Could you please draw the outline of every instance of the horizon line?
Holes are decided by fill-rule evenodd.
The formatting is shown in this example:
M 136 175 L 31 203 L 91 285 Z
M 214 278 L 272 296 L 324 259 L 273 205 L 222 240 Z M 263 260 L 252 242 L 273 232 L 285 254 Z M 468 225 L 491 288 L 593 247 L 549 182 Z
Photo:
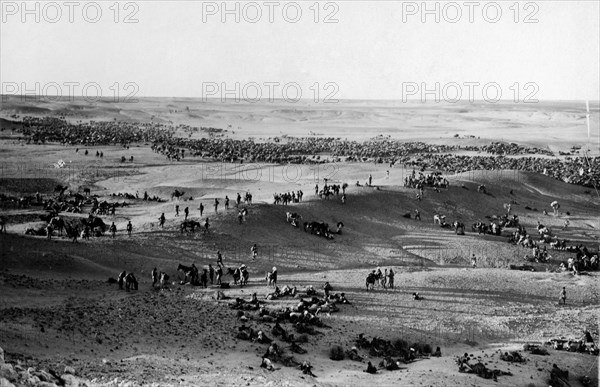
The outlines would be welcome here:
M 432 100 L 423 101 L 419 98 L 415 99 L 409 98 L 405 101 L 401 99 L 379 98 L 337 98 L 335 102 L 315 101 L 309 98 L 302 98 L 296 101 L 289 101 L 283 98 L 263 99 L 253 102 L 240 97 L 237 101 L 235 98 L 226 98 L 224 102 L 222 98 L 218 98 L 171 96 L 132 96 L 128 102 L 125 98 L 119 97 L 119 100 L 114 101 L 115 97 L 100 97 L 95 101 L 91 102 L 85 101 L 85 97 L 81 96 L 74 97 L 70 96 L 66 96 L 29 94 L 24 95 L 20 94 L 0 94 L 0 102 L 8 102 L 7 99 L 21 99 L 25 102 L 37 102 L 41 101 L 50 102 L 86 102 L 90 104 L 97 102 L 128 103 L 134 104 L 136 99 L 175 99 L 198 100 L 204 103 L 209 102 L 221 101 L 222 103 L 251 104 L 249 105 L 280 102 L 289 104 L 300 103 L 313 103 L 316 105 L 334 105 L 340 102 L 365 101 L 380 102 L 421 103 L 425 104 L 429 103 L 444 104 L 473 103 L 482 103 L 491 104 L 511 102 L 516 104 L 531 105 L 547 102 L 586 102 L 600 104 L 600 99 L 555 99 L 551 98 L 543 99 L 539 99 L 535 102 L 528 102 L 520 101 L 516 102 L 512 99 L 501 99 L 495 102 L 487 101 L 483 99 L 478 99 L 471 101 L 467 99 L 461 99 L 455 102 L 447 101 L 442 99 L 438 101 Z

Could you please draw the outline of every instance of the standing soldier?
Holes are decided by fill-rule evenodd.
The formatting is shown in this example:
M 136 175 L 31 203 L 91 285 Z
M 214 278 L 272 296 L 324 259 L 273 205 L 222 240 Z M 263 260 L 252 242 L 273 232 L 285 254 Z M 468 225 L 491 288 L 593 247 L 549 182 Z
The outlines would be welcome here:
M 152 274 L 153 288 L 155 287 L 157 282 L 159 281 L 157 268 L 156 267 L 152 270 Z
M 183 220 L 187 220 L 189 213 L 189 207 L 186 207 L 184 211 L 185 219 Z
M 132 233 L 132 226 L 131 221 L 128 221 L 127 228 L 127 232 L 130 237 Z
M 566 289 L 567 288 L 563 287 L 560 293 L 559 303 L 559 305 L 561 300 L 564 306 L 566 303 Z
M 421 220 L 421 218 L 420 213 L 418 209 L 416 209 L 415 212 L 415 220 Z
M 477 260 L 475 254 L 473 254 L 471 260 L 471 264 L 474 269 L 476 266 L 476 262 Z
M 221 285 L 221 280 L 223 273 L 221 266 L 218 266 L 216 270 L 216 281 L 217 285 Z
M 165 223 L 165 216 L 163 212 L 159 218 L 158 218 L 160 226 L 162 227 L 160 228 L 163 228 Z
M 225 198 L 225 209 L 227 210 L 229 207 L 229 199 L 227 195 Z
M 392 268 L 390 268 L 388 272 L 388 285 L 390 289 L 393 289 L 394 287 L 394 278 L 395 274 Z
M 115 224 L 113 221 L 109 229 L 110 233 L 111 231 L 112 237 L 113 238 L 115 238 L 116 233 L 117 229 Z
M 209 277 L 211 285 L 213 284 L 214 277 L 215 271 L 211 264 L 209 264 Z
M 257 258 L 257 246 L 255 243 L 251 248 L 252 258 L 255 259 Z
M 203 215 L 203 213 L 204 207 L 202 203 L 200 203 L 199 207 L 200 213 L 200 217 L 204 216 Z
M 175 207 L 175 212 L 176 212 L 175 216 L 178 217 L 179 215 L 179 207 L 178 203 Z
M 217 214 L 219 202 L 217 198 L 215 198 L 214 206 L 215 210 L 215 214 L 216 212 Z
M 124 289 L 123 288 L 123 283 L 127 274 L 125 270 L 119 274 L 118 279 L 118 285 L 120 290 Z
M 223 264 L 222 257 L 222 255 L 219 249 L 217 252 L 217 266 L 220 267 L 224 267 Z

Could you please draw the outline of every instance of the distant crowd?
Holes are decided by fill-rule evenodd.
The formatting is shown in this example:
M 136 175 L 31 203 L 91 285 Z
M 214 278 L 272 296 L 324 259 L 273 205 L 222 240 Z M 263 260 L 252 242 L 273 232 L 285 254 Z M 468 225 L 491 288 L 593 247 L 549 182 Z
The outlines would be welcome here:
M 46 117 L 40 118 L 26 116 L 21 121 L 23 134 L 29 143 L 55 142 L 74 145 L 124 145 L 132 143 L 151 143 L 153 151 L 164 154 L 169 160 L 180 160 L 189 155 L 224 162 L 239 162 L 300 163 L 307 164 L 335 161 L 387 163 L 391 166 L 399 164 L 409 168 L 415 166 L 424 169 L 454 173 L 475 170 L 491 170 L 508 169 L 541 173 L 569 183 L 592 187 L 600 177 L 600 157 L 586 159 L 582 157 L 553 158 L 532 156 L 537 155 L 554 156 L 549 150 L 535 147 L 527 147 L 512 143 L 493 142 L 485 146 L 463 145 L 438 145 L 378 138 L 363 142 L 344 140 L 337 138 L 276 138 L 272 141 L 256 142 L 252 139 L 240 140 L 213 137 L 196 139 L 174 136 L 178 127 L 159 123 L 133 123 L 116 121 L 71 123 L 60 117 Z M 451 154 L 458 151 L 474 151 L 493 155 L 488 156 Z M 327 154 L 329 159 L 321 158 L 320 154 Z M 509 157 L 517 154 L 525 157 Z

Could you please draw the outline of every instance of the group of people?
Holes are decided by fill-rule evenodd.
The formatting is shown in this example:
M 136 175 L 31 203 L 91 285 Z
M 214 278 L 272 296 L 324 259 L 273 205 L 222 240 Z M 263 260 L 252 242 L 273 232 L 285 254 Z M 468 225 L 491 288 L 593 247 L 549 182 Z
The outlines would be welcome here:
M 283 205 L 287 205 L 290 203 L 298 203 L 302 201 L 303 195 L 302 190 L 293 191 L 285 193 L 273 193 L 274 200 L 274 204 L 277 205 L 281 204 Z
M 132 272 L 128 273 L 124 270 L 119 274 L 117 281 L 120 290 L 123 290 L 124 287 L 126 291 L 134 290 L 138 290 L 138 282 L 135 276 Z
M 422 191 L 423 187 L 446 188 L 450 185 L 448 181 L 440 172 L 434 172 L 429 174 L 425 174 L 419 170 L 418 176 L 414 168 L 409 176 L 405 177 L 404 182 L 404 186 L 410 188 L 414 188 L 419 189 L 422 197 L 423 192 Z

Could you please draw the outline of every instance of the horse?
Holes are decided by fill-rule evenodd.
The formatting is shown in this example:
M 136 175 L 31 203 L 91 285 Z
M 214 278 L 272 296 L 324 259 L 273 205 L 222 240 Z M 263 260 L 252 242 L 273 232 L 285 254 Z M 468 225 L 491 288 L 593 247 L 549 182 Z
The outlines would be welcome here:
M 192 220 L 183 221 L 180 227 L 181 231 L 183 234 L 185 230 L 187 233 L 188 227 L 190 228 L 192 232 L 194 232 L 196 227 L 201 228 L 201 226 L 200 222 Z
M 129 273 L 125 278 L 125 287 L 126 291 L 127 291 L 131 290 L 129 289 L 138 290 L 138 282 L 136 278 L 133 274 L 134 273 Z
M 240 279 L 241 276 L 241 272 L 239 268 L 234 269 L 230 268 L 227 268 L 227 270 L 226 274 L 232 276 L 234 281 L 234 284 L 237 284 Z
M 179 264 L 177 268 L 177 271 L 182 271 L 184 274 L 184 281 L 188 282 L 187 281 L 189 276 L 190 280 L 191 280 L 192 274 L 194 270 L 193 267 L 189 266 L 184 266 L 186 265 Z
M 366 283 L 365 281 L 366 286 L 366 290 L 368 291 L 370 286 L 372 291 L 374 288 L 374 286 L 377 281 L 381 282 L 381 275 L 374 274 L 376 273 L 374 272 L 370 272 L 366 278 Z
M 52 229 L 57 230 L 59 231 L 59 235 L 62 236 L 63 232 L 64 229 L 65 231 L 65 223 L 63 219 L 59 217 L 54 217 L 50 220 L 49 224 L 51 225 Z
M 171 193 L 171 200 L 173 200 L 173 198 L 176 198 L 179 202 L 179 198 L 184 196 L 185 192 L 186 191 L 181 191 L 181 192 L 176 189 L 176 190 Z
M 452 226 L 454 229 L 456 234 L 459 235 L 464 235 L 464 230 L 465 226 L 462 222 L 456 221 L 452 224 Z

